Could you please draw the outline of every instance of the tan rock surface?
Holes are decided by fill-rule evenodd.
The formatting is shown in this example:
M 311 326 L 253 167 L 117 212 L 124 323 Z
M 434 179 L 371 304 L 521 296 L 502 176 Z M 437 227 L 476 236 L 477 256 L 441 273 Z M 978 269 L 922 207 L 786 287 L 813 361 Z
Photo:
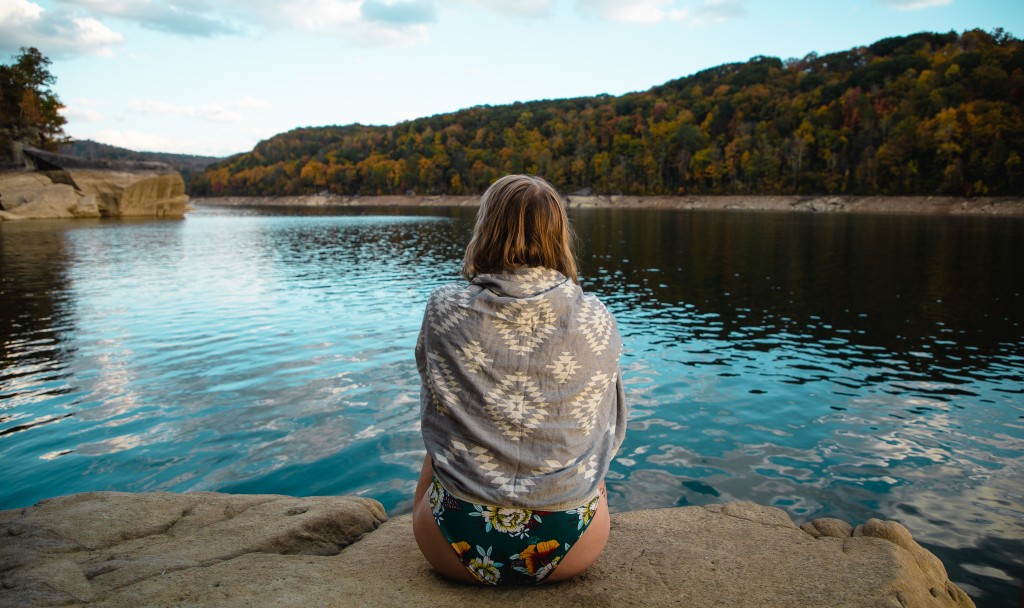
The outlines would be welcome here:
M 848 522 L 833 518 L 819 518 L 801 525 L 800 528 L 817 539 L 822 536 L 841 538 L 846 538 L 853 535 L 854 528 Z
M 0 173 L 0 196 L 4 209 L 0 214 L 0 220 L 39 219 L 67 219 L 83 217 L 182 217 L 187 209 L 188 197 L 185 193 L 183 180 L 177 172 L 144 172 L 77 170 L 62 171 L 20 171 Z
M 181 175 L 175 172 L 146 173 L 85 170 L 69 170 L 68 172 L 84 194 L 95 196 L 102 215 L 112 217 L 180 217 L 184 215 L 189 198 L 185 193 L 185 187 Z
M 175 572 L 199 574 L 218 563 L 233 563 L 236 558 L 247 555 L 287 555 L 292 562 L 302 555 L 334 555 L 387 519 L 382 506 L 374 500 L 352 497 L 321 497 L 303 498 L 269 495 L 253 495 L 96 492 L 67 496 L 41 502 L 33 507 L 0 512 L 0 606 L 58 606 L 105 600 L 116 605 L 168 605 L 167 597 L 137 603 L 135 586 L 150 580 L 169 581 Z M 263 593 L 258 583 L 249 590 L 258 598 Z
M 30 508 L 0 512 L 0 606 L 454 606 L 668 606 L 892 608 L 974 606 L 970 599 L 948 580 L 940 561 L 918 545 L 899 523 L 872 520 L 843 536 L 840 520 L 815 520 L 812 528 L 832 532 L 817 538 L 797 527 L 782 510 L 746 502 L 613 514 L 610 545 L 594 567 L 572 581 L 538 588 L 482 589 L 451 583 L 434 574 L 415 547 L 409 515 L 387 521 L 380 504 L 368 499 L 341 497 L 234 496 L 213 493 L 171 494 L 88 493 L 49 500 Z
M 0 219 L 5 220 L 28 219 L 67 219 L 79 217 L 101 217 L 94 198 L 77 191 L 73 186 L 65 183 L 56 183 L 43 172 L 14 172 L 0 174 L 0 199 L 5 210 L 0 212 Z

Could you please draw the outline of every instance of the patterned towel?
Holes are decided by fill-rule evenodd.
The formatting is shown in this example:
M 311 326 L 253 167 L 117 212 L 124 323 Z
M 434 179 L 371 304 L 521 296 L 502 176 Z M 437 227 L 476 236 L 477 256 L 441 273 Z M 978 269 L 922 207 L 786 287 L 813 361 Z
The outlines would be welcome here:
M 553 510 L 578 507 L 594 495 L 625 435 L 627 414 L 619 366 L 622 345 L 614 318 L 594 295 L 583 293 L 580 287 L 555 270 L 530 266 L 507 274 L 479 274 L 468 284 L 454 284 L 437 288 L 429 299 L 416 348 L 416 360 L 421 379 L 421 419 L 424 442 L 434 464 L 436 476 L 448 490 L 463 500 L 483 504 Z

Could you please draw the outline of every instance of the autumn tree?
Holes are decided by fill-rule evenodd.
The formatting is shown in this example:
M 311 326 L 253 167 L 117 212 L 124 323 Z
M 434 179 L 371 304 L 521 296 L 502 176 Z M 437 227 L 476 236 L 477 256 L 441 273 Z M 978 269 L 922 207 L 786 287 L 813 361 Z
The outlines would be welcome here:
M 50 89 L 57 79 L 48 71 L 50 60 L 33 47 L 22 47 L 10 65 L 0 65 L 0 157 L 11 158 L 13 154 L 12 144 L 18 142 L 48 150 L 55 151 L 58 145 L 66 141 L 63 127 L 67 120 L 58 112 L 64 107 L 55 93 Z
M 519 172 L 541 173 L 564 193 L 589 190 L 601 194 L 880 194 L 1017 195 L 1024 180 L 1024 43 L 1005 32 L 973 30 L 961 33 L 923 33 L 890 38 L 842 52 L 785 60 L 766 56 L 718 66 L 636 93 L 476 107 L 380 127 L 356 125 L 296 129 L 260 143 L 252 152 L 227 159 L 193 182 L 197 194 L 305 194 L 326 190 L 341 194 L 461 194 L 480 193 L 501 174 Z

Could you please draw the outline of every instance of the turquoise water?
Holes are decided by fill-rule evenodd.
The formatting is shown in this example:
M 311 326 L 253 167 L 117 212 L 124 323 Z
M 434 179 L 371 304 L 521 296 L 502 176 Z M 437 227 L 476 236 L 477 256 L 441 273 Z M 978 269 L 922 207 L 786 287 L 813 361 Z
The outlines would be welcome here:
M 574 212 L 585 288 L 601 295 L 618 319 L 626 348 L 622 366 L 632 409 L 629 432 L 607 482 L 613 511 L 746 500 L 783 507 L 798 522 L 829 515 L 857 523 L 871 517 L 899 520 L 944 561 L 953 578 L 982 606 L 1009 605 L 1016 597 L 1024 548 L 1024 223 L 1017 219 L 589 210 Z M 381 501 L 392 515 L 407 512 L 423 452 L 418 433 L 418 383 L 412 352 L 426 297 L 434 286 L 454 280 L 475 209 L 355 210 L 352 215 L 203 208 L 180 221 L 0 222 L 0 509 L 24 506 L 54 495 L 93 490 L 160 490 L 365 495 Z

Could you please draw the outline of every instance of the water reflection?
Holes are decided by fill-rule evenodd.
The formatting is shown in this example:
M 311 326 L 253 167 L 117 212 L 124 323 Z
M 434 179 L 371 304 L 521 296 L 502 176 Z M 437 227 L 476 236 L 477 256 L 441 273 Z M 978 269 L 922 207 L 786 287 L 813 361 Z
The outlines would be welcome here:
M 69 414 L 64 412 L 40 416 L 34 411 L 11 407 L 11 400 L 17 399 L 26 403 L 37 403 L 53 399 L 69 391 L 65 361 L 73 354 L 74 346 L 63 341 L 63 335 L 73 327 L 67 313 L 66 270 L 68 258 L 61 222 L 41 221 L 16 223 L 5 222 L 0 230 L 0 312 L 0 388 L 0 437 L 61 420 Z
M 715 214 L 642 211 L 625 217 L 609 209 L 577 212 L 577 231 L 588 236 L 583 266 L 589 286 L 610 301 L 626 340 L 625 370 L 633 411 L 625 454 L 613 464 L 614 508 L 626 509 L 743 499 L 782 507 L 799 520 L 828 515 L 858 522 L 875 516 L 901 520 L 928 546 L 962 550 L 992 538 L 1024 540 L 1022 434 L 1021 367 L 1024 278 L 1014 266 L 1024 257 L 1022 222 L 972 218 L 860 217 L 763 214 Z M 979 606 L 1014 597 L 1021 544 L 1012 559 L 957 573 L 976 587 Z M 1001 497 L 997 504 L 980 497 Z
M 944 366 L 959 370 L 972 369 L 976 356 L 998 351 L 1004 340 L 1013 343 L 1022 338 L 1020 279 L 1008 285 L 1005 264 L 1021 257 L 1020 235 L 1024 226 L 1015 218 L 1006 223 L 983 218 L 859 216 L 754 213 L 744 214 L 715 214 L 649 210 L 623 215 L 607 209 L 576 212 L 574 220 L 585 246 L 584 270 L 593 289 L 610 294 L 622 312 L 642 310 L 648 320 L 666 325 L 681 323 L 694 325 L 699 337 L 741 338 L 745 348 L 770 349 L 789 332 L 806 342 L 815 342 L 828 349 L 830 340 L 850 340 L 905 355 L 908 371 Z M 965 351 L 964 346 L 977 346 L 982 352 Z
M 1013 598 L 1024 542 L 1024 404 L 1023 277 L 1016 264 L 1024 257 L 1023 223 L 1012 219 L 831 216 L 648 211 L 574 210 L 585 287 L 600 294 L 617 315 L 626 346 L 623 368 L 632 409 L 628 436 L 608 478 L 612 508 L 618 510 L 750 500 L 783 508 L 799 521 L 828 515 L 857 523 L 871 517 L 897 519 L 947 562 L 954 580 L 971 588 L 980 607 Z M 340 217 L 318 209 L 259 212 L 205 209 L 179 222 L 0 223 L 2 382 L 0 393 L 0 457 L 8 466 L 0 508 L 23 506 L 50 495 L 87 490 L 206 490 L 296 494 L 361 494 L 380 500 L 394 514 L 407 512 L 422 453 L 418 424 L 418 383 L 411 351 L 430 289 L 456 278 L 475 209 L 355 209 Z

